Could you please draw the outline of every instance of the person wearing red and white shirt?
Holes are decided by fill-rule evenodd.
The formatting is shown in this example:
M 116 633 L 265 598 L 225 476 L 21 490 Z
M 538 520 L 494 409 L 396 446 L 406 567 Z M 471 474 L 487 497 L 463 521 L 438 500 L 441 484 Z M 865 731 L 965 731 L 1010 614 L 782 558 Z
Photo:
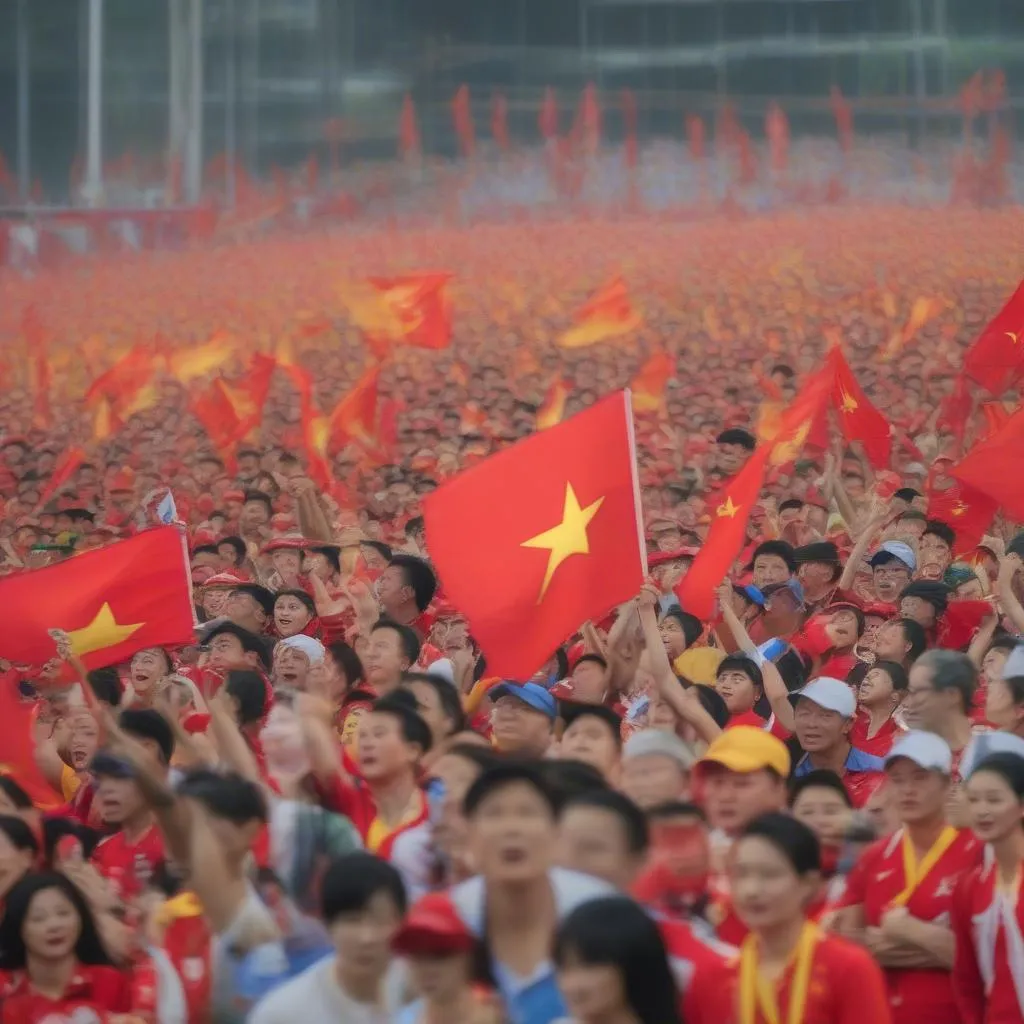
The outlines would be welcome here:
M 887 661 L 877 661 L 867 672 L 858 687 L 857 700 L 857 713 L 850 734 L 850 741 L 854 747 L 874 756 L 883 757 L 888 755 L 894 743 L 906 732 L 906 728 L 893 716 L 907 690 L 908 678 L 905 670 L 899 663 Z
M 884 968 L 893 1023 L 959 1024 L 959 1017 L 952 998 L 954 939 L 949 923 L 954 894 L 961 879 L 981 862 L 982 847 L 971 833 L 948 825 L 945 806 L 951 790 L 952 753 L 944 740 L 934 734 L 910 731 L 896 743 L 886 760 L 887 784 L 903 828 L 869 846 L 849 875 L 837 920 L 838 929 L 864 943 Z
M 954 902 L 952 920 L 956 949 L 953 973 L 953 986 L 959 1018 L 964 1024 L 1016 1024 L 1024 1019 L 1024 901 L 1020 890 L 1024 860 L 1024 757 L 1014 753 L 1000 752 L 984 757 L 971 772 L 966 786 L 972 829 L 979 840 L 987 844 L 993 856 L 962 880 Z

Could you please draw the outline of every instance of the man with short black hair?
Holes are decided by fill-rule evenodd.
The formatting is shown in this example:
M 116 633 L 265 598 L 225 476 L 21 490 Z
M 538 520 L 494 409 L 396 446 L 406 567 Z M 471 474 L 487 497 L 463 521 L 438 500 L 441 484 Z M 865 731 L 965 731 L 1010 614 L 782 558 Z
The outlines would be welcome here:
M 401 924 L 408 902 L 402 879 L 394 867 L 368 853 L 358 852 L 339 857 L 329 866 L 322 882 L 322 917 L 332 939 L 336 955 L 324 958 L 262 999 L 248 1016 L 251 1024 L 355 1024 L 393 1017 L 404 1005 L 405 979 L 401 964 L 391 957 L 391 940 Z
M 918 545 L 919 579 L 940 580 L 952 562 L 953 551 L 956 541 L 956 531 L 943 521 L 928 520 Z
M 795 575 L 797 566 L 793 547 L 785 541 L 777 540 L 766 540 L 755 548 L 751 562 L 754 586 L 762 590 L 772 584 L 785 583 Z
M 723 476 L 727 478 L 737 474 L 756 447 L 756 439 L 749 431 L 739 428 L 731 428 L 720 432 L 716 438 L 715 459 L 715 469 Z
M 367 682 L 372 685 L 378 696 L 384 696 L 394 691 L 400 684 L 404 673 L 408 672 L 417 661 L 421 648 L 419 638 L 414 630 L 390 619 L 382 618 L 373 627 L 370 634 L 366 653 L 362 657 Z
M 412 555 L 399 554 L 393 556 L 390 563 L 380 576 L 377 585 L 377 594 L 382 614 L 402 624 L 415 628 L 422 638 L 427 636 L 433 621 L 427 611 L 437 589 L 437 579 L 429 564 L 422 559 Z
M 892 661 L 908 669 L 927 648 L 928 640 L 925 630 L 914 620 L 907 618 L 896 618 L 882 624 L 875 635 L 873 650 L 876 661 Z
M 455 887 L 450 895 L 461 920 L 482 942 L 490 959 L 489 968 L 510 1019 L 535 1024 L 550 1024 L 566 1015 L 550 955 L 554 934 L 561 920 L 584 902 L 616 891 L 607 882 L 555 865 L 558 831 L 558 800 L 537 766 L 528 763 L 504 762 L 484 771 L 470 786 L 463 805 L 469 824 L 469 846 L 479 875 Z
M 227 536 L 217 541 L 216 548 L 220 562 L 220 571 L 236 571 L 242 568 L 248 556 L 247 546 L 240 536 Z M 247 575 L 242 578 L 249 578 Z
M 224 613 L 229 620 L 254 634 L 262 634 L 268 629 L 273 617 L 274 595 L 269 589 L 254 583 L 245 583 L 234 588 L 230 593 L 225 604 Z

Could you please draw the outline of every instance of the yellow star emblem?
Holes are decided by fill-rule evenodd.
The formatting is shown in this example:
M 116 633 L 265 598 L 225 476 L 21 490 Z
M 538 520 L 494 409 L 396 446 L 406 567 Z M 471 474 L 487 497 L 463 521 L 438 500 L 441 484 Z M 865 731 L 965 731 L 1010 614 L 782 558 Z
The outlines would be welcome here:
M 585 508 L 581 507 L 571 484 L 567 481 L 562 518 L 558 525 L 521 543 L 521 547 L 544 549 L 549 551 L 548 563 L 538 602 L 542 601 L 556 570 L 565 560 L 574 554 L 589 554 L 589 544 L 587 528 L 603 503 L 605 497 L 600 497 Z
M 732 500 L 731 496 L 727 496 L 725 503 L 721 504 L 717 507 L 716 514 L 719 518 L 735 518 L 742 507 L 734 504 Z
M 1006 336 L 1010 338 L 1012 344 L 1016 345 L 1019 340 L 1019 334 L 1015 332 L 1005 331 Z
M 790 439 L 777 442 L 772 449 L 770 460 L 771 464 L 775 466 L 785 465 L 795 460 L 802 450 L 810 431 L 811 425 L 811 419 L 802 421 Z
M 127 640 L 146 623 L 123 625 L 117 622 L 108 603 L 104 603 L 94 619 L 86 626 L 81 629 L 67 632 L 72 651 L 78 657 L 119 645 Z
M 958 501 L 951 511 L 954 516 L 964 516 L 969 510 L 969 506 L 962 501 Z
M 851 413 L 858 408 L 858 403 L 845 389 L 840 386 L 841 406 L 841 410 L 845 413 Z

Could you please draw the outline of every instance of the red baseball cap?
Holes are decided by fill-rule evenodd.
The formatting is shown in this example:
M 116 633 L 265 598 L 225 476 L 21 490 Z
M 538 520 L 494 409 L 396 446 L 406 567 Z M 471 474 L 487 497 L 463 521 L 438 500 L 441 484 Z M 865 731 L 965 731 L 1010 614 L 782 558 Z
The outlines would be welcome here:
M 407 956 L 426 955 L 430 956 L 459 954 L 469 952 L 474 948 L 476 939 L 459 916 L 449 896 L 444 892 L 426 894 L 411 908 L 399 930 L 392 939 L 392 948 L 395 953 Z

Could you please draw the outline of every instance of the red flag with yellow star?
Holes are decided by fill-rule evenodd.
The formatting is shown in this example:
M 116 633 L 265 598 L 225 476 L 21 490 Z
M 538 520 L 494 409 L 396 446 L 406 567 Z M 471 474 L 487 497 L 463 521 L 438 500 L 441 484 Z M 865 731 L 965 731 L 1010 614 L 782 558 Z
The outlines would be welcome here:
M 1024 280 L 1000 312 L 991 320 L 971 346 L 965 357 L 964 370 L 968 377 L 982 386 L 992 394 L 998 396 L 1004 392 L 1024 374 Z
M 598 618 L 639 591 L 646 572 L 629 392 L 619 392 L 560 424 L 517 443 L 446 483 L 424 501 L 427 547 L 448 600 L 466 618 L 485 655 L 489 674 L 526 681 L 585 620 Z
M 834 375 L 827 365 L 808 379 L 781 418 L 777 435 L 770 441 L 760 445 L 740 471 L 720 489 L 710 512 L 712 520 L 707 536 L 689 570 L 676 587 L 675 593 L 684 610 L 705 621 L 714 613 L 716 589 L 728 575 L 745 542 L 750 514 L 759 498 L 768 466 L 782 467 L 796 460 L 814 425 L 830 398 Z
M 60 630 L 67 634 L 73 651 L 90 670 L 124 661 L 141 649 L 158 646 L 174 646 L 190 642 L 194 634 L 193 606 L 180 534 L 174 526 L 145 531 L 133 538 L 91 551 L 54 565 L 13 575 L 0 579 L 0 605 L 4 607 L 3 630 L 0 634 L 0 658 L 18 665 L 42 665 L 56 656 L 56 641 L 49 631 Z
M 973 488 L 998 504 L 1010 519 L 1017 521 L 1024 520 L 1024 476 L 1017 471 L 1021 446 L 1024 441 L 1024 410 L 1019 410 L 994 434 L 977 443 L 949 473 L 960 482 Z
M 956 532 L 954 555 L 969 554 L 975 550 L 991 526 L 999 507 L 998 502 L 968 484 L 956 480 L 952 487 L 945 490 L 929 490 L 927 496 L 928 501 L 927 514 L 929 519 L 945 522 Z
M 842 432 L 847 441 L 860 441 L 871 464 L 876 469 L 886 469 L 891 463 L 892 430 L 888 421 L 870 401 L 862 389 L 839 347 L 834 347 L 829 354 L 827 362 L 834 372 L 833 400 Z

